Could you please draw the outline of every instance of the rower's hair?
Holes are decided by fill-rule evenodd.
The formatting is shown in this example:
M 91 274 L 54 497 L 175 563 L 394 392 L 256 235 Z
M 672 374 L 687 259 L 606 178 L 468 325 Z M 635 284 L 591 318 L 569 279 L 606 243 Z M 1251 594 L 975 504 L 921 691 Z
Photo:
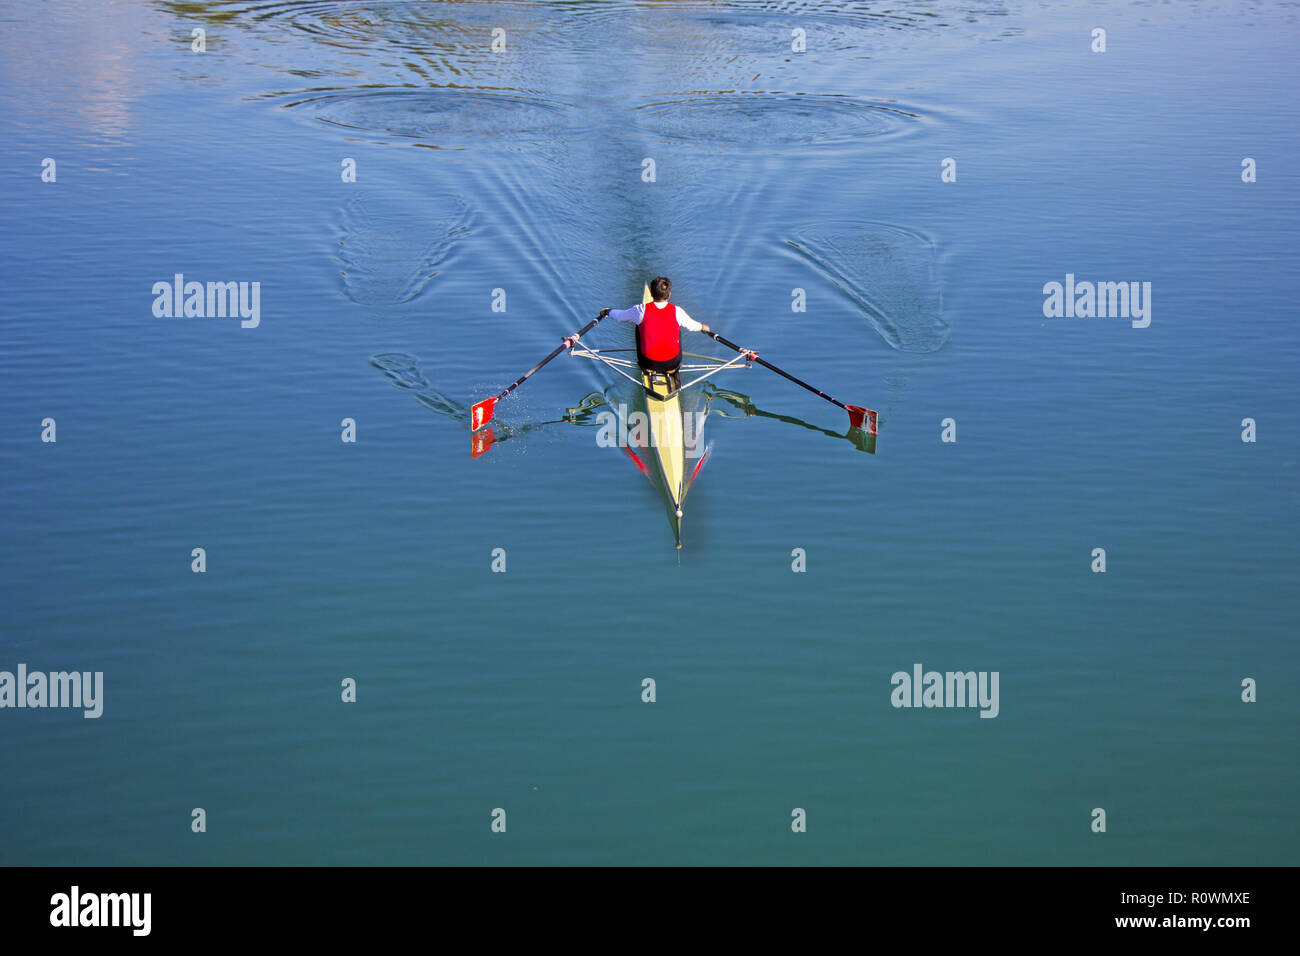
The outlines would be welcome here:
M 669 296 L 671 291 L 671 282 L 669 278 L 663 276 L 659 276 L 651 280 L 649 287 L 652 299 L 657 302 L 665 301 Z

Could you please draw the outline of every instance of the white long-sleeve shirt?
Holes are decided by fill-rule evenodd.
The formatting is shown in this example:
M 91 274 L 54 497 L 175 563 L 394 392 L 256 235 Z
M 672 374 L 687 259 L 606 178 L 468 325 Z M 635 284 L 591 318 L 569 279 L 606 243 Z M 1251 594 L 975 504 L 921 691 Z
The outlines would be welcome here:
M 646 309 L 651 308 L 661 309 L 669 303 L 653 303 L 647 304 L 639 304 L 627 309 L 610 311 L 609 317 L 618 322 L 626 322 L 640 325 Z M 702 330 L 702 324 L 692 319 L 681 306 L 676 306 L 676 315 L 679 326 L 690 331 L 697 332 Z

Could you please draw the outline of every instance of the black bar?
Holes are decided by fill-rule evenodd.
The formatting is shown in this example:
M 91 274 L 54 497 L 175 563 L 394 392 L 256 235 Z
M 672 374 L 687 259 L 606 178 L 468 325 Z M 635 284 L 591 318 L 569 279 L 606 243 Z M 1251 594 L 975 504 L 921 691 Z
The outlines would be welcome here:
M 292 938 L 297 950 L 318 939 L 334 951 L 342 942 L 372 940 L 388 931 L 455 931 L 498 938 L 513 932 L 532 934 L 538 944 L 579 933 L 627 931 L 652 925 L 656 934 L 702 922 L 732 938 L 786 931 L 808 942 L 847 932 L 864 941 L 911 940 L 910 952 L 934 952 L 935 940 L 1000 943 L 1023 940 L 1101 938 L 1178 951 L 1191 940 L 1212 940 L 1217 951 L 1233 951 L 1235 943 L 1281 938 L 1292 921 L 1294 870 L 1282 868 L 954 868 L 843 868 L 821 875 L 812 867 L 787 869 L 702 868 L 639 869 L 557 868 L 544 873 L 529 868 L 313 868 L 268 866 L 219 868 L 0 868 L 0 920 L 10 952 L 64 950 L 22 950 L 11 945 L 21 940 L 88 944 L 133 940 L 133 926 L 57 926 L 57 896 L 112 894 L 149 893 L 149 937 L 162 941 L 247 942 L 260 938 Z M 725 880 L 731 904 L 720 906 L 719 880 Z M 1209 929 L 1178 924 L 1190 919 L 1211 921 Z M 483 841 L 517 839 L 514 834 L 493 836 L 484 828 Z M 673 905 L 663 905 L 663 886 L 673 886 Z

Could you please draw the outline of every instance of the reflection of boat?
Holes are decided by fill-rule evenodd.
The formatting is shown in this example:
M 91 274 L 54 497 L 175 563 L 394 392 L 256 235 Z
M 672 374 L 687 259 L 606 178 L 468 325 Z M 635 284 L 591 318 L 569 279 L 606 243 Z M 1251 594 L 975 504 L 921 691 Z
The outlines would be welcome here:
M 677 547 L 681 548 L 681 525 L 684 499 L 706 458 L 702 453 L 688 477 L 686 470 L 688 450 L 693 452 L 699 429 L 689 427 L 684 417 L 681 398 L 683 392 L 698 385 L 710 376 L 725 369 L 744 368 L 750 364 L 746 356 L 738 353 L 733 359 L 718 359 L 686 353 L 677 374 L 642 370 L 639 366 L 634 349 L 600 350 L 588 348 L 582 341 L 575 341 L 571 354 L 599 361 L 630 380 L 639 383 L 644 397 L 648 427 L 644 442 L 638 442 L 646 454 L 657 462 L 657 470 L 671 507 Z M 635 462 L 648 473 L 646 464 L 629 447 L 629 453 Z M 643 287 L 643 305 L 652 301 L 648 286 Z M 692 448 L 686 448 L 689 434 Z
M 676 511 L 703 465 L 708 452 L 702 445 L 702 426 L 706 418 L 760 418 L 792 425 L 851 443 L 859 451 L 875 454 L 877 436 L 854 426 L 841 433 L 814 425 L 799 418 L 758 408 L 748 395 L 703 380 L 717 371 L 746 366 L 736 360 L 724 361 L 686 352 L 681 370 L 689 380 L 670 394 L 669 402 L 657 402 L 647 394 L 645 378 L 633 377 L 640 374 L 633 349 L 590 350 L 579 343 L 572 353 L 600 361 L 636 385 L 631 396 L 613 386 L 586 394 L 558 419 L 512 424 L 496 421 L 493 426 L 473 432 L 473 454 L 477 456 L 502 443 L 559 425 L 596 429 L 608 428 L 612 418 L 619 423 L 622 449 L 643 473 L 663 490 L 668 517 L 680 547 L 681 520 Z M 463 424 L 472 424 L 471 409 L 438 391 L 422 374 L 417 357 L 403 353 L 384 353 L 369 360 L 398 388 L 408 392 L 433 414 Z M 681 442 L 679 454 L 665 461 L 659 447 L 630 446 L 638 431 L 627 413 L 629 401 L 651 421 L 652 402 L 658 404 L 656 432 L 667 433 L 668 406 L 677 403 Z M 692 389 L 685 397 L 698 397 L 696 402 L 682 402 L 686 388 Z

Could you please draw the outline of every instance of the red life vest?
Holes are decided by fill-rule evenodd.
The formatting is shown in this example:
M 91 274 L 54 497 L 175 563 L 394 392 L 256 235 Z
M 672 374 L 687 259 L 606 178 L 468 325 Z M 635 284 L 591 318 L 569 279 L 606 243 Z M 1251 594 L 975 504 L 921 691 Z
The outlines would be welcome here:
M 646 358 L 656 361 L 672 360 L 681 354 L 680 329 L 677 319 L 675 305 L 666 302 L 661 308 L 649 303 L 644 306 L 643 317 L 637 328 L 638 348 Z

